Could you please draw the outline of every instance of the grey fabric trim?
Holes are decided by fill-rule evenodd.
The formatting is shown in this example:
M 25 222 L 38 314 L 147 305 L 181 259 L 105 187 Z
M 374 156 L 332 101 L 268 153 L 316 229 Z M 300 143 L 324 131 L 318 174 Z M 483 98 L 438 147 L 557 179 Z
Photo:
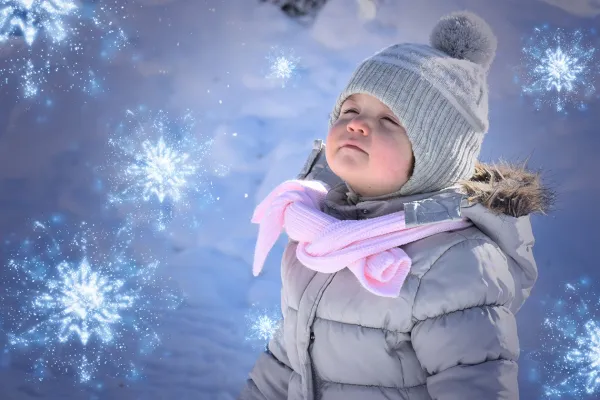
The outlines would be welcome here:
M 316 139 L 313 143 L 313 149 L 310 154 L 305 163 L 299 174 L 298 174 L 296 179 L 300 180 L 305 179 L 310 172 L 313 166 L 317 160 L 320 152 L 324 146 L 322 140 Z
M 436 223 L 442 221 L 457 221 L 462 219 L 460 209 L 462 201 L 463 195 L 451 193 L 446 195 L 409 202 L 404 204 L 406 227 L 413 227 Z

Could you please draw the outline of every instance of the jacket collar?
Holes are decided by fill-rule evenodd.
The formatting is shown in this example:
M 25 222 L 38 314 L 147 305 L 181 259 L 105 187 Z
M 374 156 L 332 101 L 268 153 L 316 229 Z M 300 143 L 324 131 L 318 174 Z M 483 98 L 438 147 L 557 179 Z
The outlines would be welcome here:
M 437 192 L 403 196 L 396 192 L 383 196 L 369 198 L 360 196 L 349 189 L 345 183 L 338 184 L 329 191 L 325 199 L 323 211 L 339 219 L 366 219 L 404 210 L 407 226 L 420 225 L 463 218 L 468 218 L 482 232 L 495 242 L 508 258 L 510 270 L 515 280 L 515 290 L 513 302 L 507 305 L 512 312 L 516 313 L 529 295 L 538 275 L 537 265 L 532 252 L 532 248 L 535 241 L 529 215 L 537 213 L 546 214 L 550 209 L 554 200 L 554 192 L 541 184 L 539 174 L 530 172 L 523 167 L 517 167 L 507 164 L 492 166 L 479 163 L 472 178 L 457 185 Z
M 517 218 L 535 213 L 547 214 L 553 203 L 555 195 L 550 189 L 542 185 L 539 174 L 528 171 L 524 166 L 517 166 L 505 163 L 494 166 L 478 163 L 472 177 L 453 186 L 439 191 L 405 196 L 401 195 L 397 192 L 375 197 L 363 197 L 356 193 L 344 182 L 338 184 L 329 191 L 325 200 L 324 211 L 339 219 L 361 219 L 378 217 L 386 214 L 403 210 L 406 212 L 407 224 L 417 224 L 438 222 L 450 219 L 460 218 L 460 208 L 480 204 L 493 213 L 499 215 L 503 214 Z
M 450 220 L 461 220 L 460 209 L 464 195 L 452 187 L 441 191 L 403 196 L 398 192 L 374 197 L 361 197 L 356 193 L 345 183 L 340 183 L 329 190 L 324 202 L 324 212 L 341 220 L 374 218 L 398 211 L 405 211 L 406 222 L 407 226 L 414 226 Z

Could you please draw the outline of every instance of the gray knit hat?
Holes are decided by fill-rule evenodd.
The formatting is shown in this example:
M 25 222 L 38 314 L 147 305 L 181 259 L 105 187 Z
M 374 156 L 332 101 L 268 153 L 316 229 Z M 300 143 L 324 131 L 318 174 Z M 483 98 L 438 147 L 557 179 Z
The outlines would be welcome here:
M 430 36 L 430 45 L 404 43 L 387 47 L 361 63 L 338 98 L 329 122 L 330 128 L 339 116 L 342 104 L 349 95 L 361 93 L 372 95 L 388 106 L 401 121 L 412 144 L 415 163 L 412 178 L 399 190 L 402 195 L 431 192 L 446 188 L 472 176 L 484 135 L 488 129 L 488 103 L 487 72 L 495 56 L 497 41 L 489 25 L 477 15 L 466 11 L 453 13 L 444 17 L 437 23 Z

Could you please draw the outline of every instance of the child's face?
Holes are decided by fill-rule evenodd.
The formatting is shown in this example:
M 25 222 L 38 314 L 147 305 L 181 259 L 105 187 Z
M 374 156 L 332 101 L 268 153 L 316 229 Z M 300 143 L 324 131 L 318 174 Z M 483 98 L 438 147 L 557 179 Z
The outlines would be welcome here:
M 400 189 L 408 180 L 413 161 L 412 147 L 405 130 L 398 119 L 387 106 L 372 96 L 365 94 L 354 94 L 344 101 L 339 118 L 330 129 L 326 142 L 326 156 L 328 164 L 334 173 L 346 182 L 355 191 L 363 196 L 377 196 L 394 192 Z M 350 142 L 359 148 L 346 147 Z

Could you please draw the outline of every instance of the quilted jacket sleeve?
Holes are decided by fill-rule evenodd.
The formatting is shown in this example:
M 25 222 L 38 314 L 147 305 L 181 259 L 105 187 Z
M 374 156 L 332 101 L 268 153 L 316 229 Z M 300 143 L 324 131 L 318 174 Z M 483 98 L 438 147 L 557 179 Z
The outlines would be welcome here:
M 286 352 L 282 335 L 275 335 L 268 345 L 268 349 L 260 355 L 238 400 L 271 400 L 287 399 L 288 385 L 292 372 Z M 296 179 L 305 180 L 318 180 L 330 187 L 342 181 L 330 169 L 327 164 L 324 150 L 325 146 L 322 140 L 316 139 L 313 143 L 313 148 Z M 282 312 L 285 318 L 287 307 L 284 294 L 282 289 Z
M 436 400 L 463 400 L 467 399 L 490 400 L 515 400 L 519 398 L 517 381 L 519 348 L 516 321 L 508 306 L 514 295 L 514 283 L 509 271 L 506 257 L 493 242 L 482 239 L 472 239 L 459 242 L 443 253 L 422 277 L 416 294 L 413 312 L 416 323 L 411 333 L 412 341 L 417 356 L 422 366 L 428 372 L 427 386 L 430 396 Z
M 287 354 L 281 325 L 278 333 L 276 333 L 270 341 L 265 352 L 261 353 L 255 364 L 245 386 L 237 400 L 284 400 L 288 398 L 288 386 L 292 371 Z M 282 315 L 283 313 L 284 320 L 286 316 L 287 306 L 283 289 L 282 288 L 281 297 Z
M 283 343 L 283 338 L 281 334 L 276 334 L 269 343 L 266 351 L 260 354 L 240 395 L 237 400 L 283 400 L 288 398 L 288 385 L 292 371 L 290 365 Z
M 292 370 L 282 362 L 269 350 L 261 354 L 256 362 L 248 380 L 237 400 L 287 400 L 288 384 Z

